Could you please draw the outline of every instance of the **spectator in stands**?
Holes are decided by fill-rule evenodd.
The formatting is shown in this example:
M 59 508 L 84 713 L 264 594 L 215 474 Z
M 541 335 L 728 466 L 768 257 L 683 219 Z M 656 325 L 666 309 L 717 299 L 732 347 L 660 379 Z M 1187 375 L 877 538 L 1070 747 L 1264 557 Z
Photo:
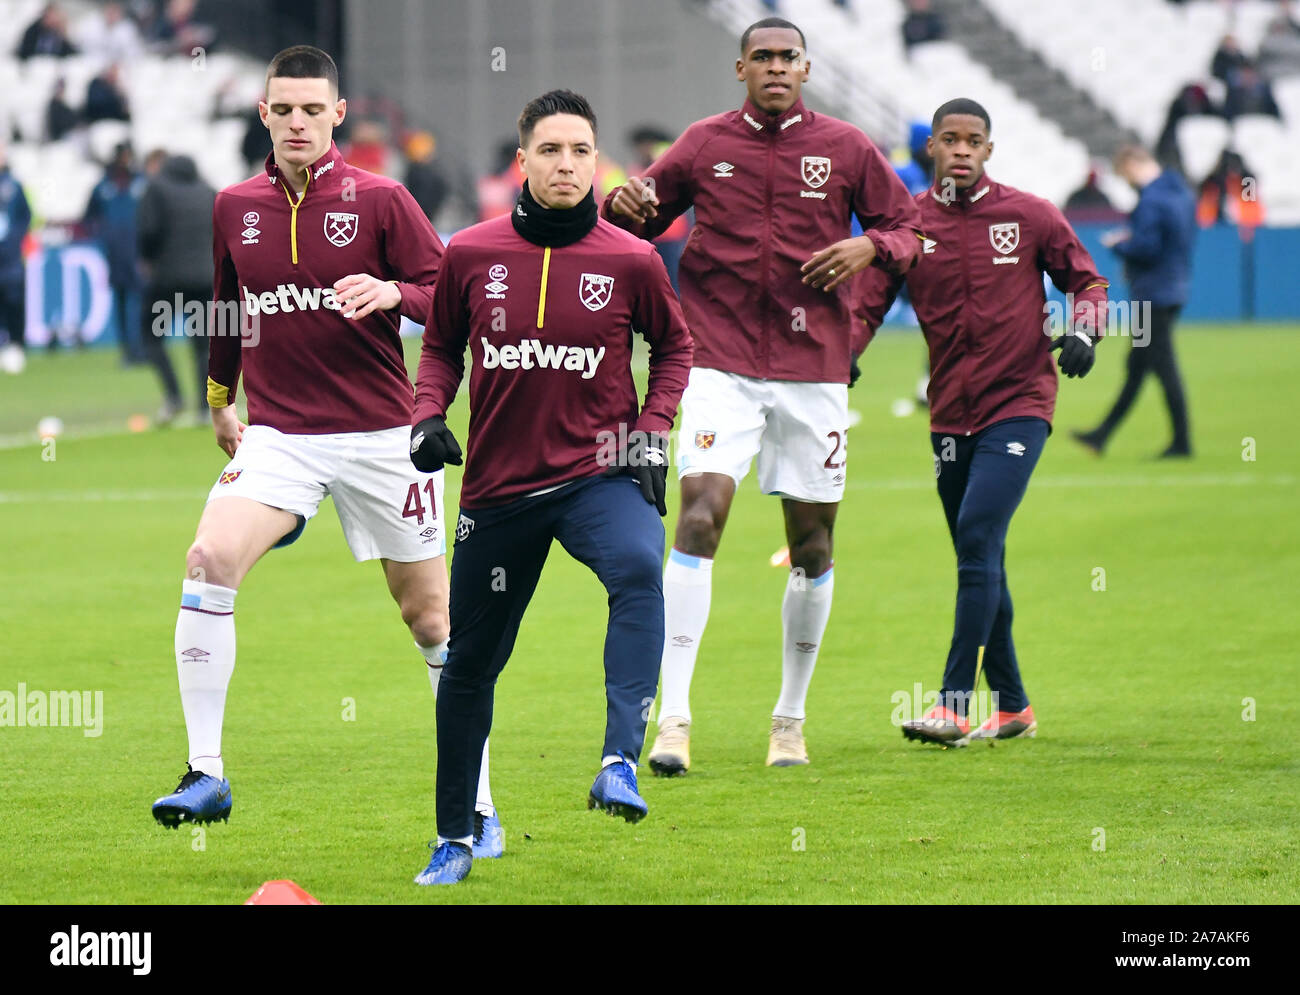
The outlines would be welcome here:
M 478 220 L 482 222 L 511 212 L 522 190 L 522 177 L 516 161 L 517 139 L 513 138 L 500 143 L 497 149 L 497 155 L 492 172 L 478 178 L 476 183 L 478 203 Z
M 1224 107 L 1224 115 L 1230 120 L 1241 115 L 1267 115 L 1281 119 L 1281 114 L 1270 85 L 1253 65 L 1246 65 L 1237 70 L 1228 89 Z
M 342 147 L 343 158 L 349 164 L 372 173 L 387 176 L 394 176 L 394 154 L 387 140 L 387 134 L 383 123 L 377 120 L 357 120 L 353 126 L 350 141 Z
M 416 131 L 407 136 L 403 148 L 406 164 L 404 184 L 428 219 L 433 223 L 449 192 L 449 184 L 440 164 L 436 160 L 437 143 L 433 134 L 427 131 Z
M 1129 411 L 1148 372 L 1154 372 L 1162 386 L 1172 422 L 1173 440 L 1161 454 L 1162 458 L 1189 457 L 1192 453 L 1185 397 L 1173 347 L 1173 327 L 1188 297 L 1196 226 L 1194 197 L 1179 173 L 1163 169 L 1143 147 L 1130 145 L 1117 151 L 1114 169 L 1139 192 L 1139 201 L 1130 218 L 1130 229 L 1107 233 L 1102 242 L 1123 260 L 1132 301 L 1135 328 L 1128 357 L 1126 378 L 1118 398 L 1100 426 L 1088 432 L 1073 432 L 1074 439 L 1100 455 L 1109 439 Z M 1140 337 L 1136 323 L 1146 314 L 1144 334 Z
M 1063 212 L 1072 225 L 1080 223 L 1112 223 L 1121 219 L 1121 212 L 1117 210 L 1109 198 L 1099 185 L 1101 167 L 1095 163 L 1090 166 L 1087 178 L 1082 186 L 1071 194 L 1064 205 Z
M 1230 148 L 1224 150 L 1219 160 L 1201 185 L 1198 193 L 1197 222 L 1203 228 L 1222 222 L 1239 226 L 1243 240 L 1248 241 L 1254 229 L 1263 223 L 1263 206 L 1258 195 L 1258 181 L 1240 154 Z
M 84 120 L 89 124 L 103 120 L 130 121 L 130 113 L 126 94 L 121 82 L 119 66 L 111 64 L 101 74 L 90 81 L 83 113 Z
M 136 219 L 138 204 L 145 188 L 145 180 L 135 172 L 132 150 L 128 144 L 117 146 L 103 178 L 92 190 L 82 222 L 87 237 L 97 240 L 106 259 L 123 364 L 131 365 L 144 361 L 146 356 L 136 333 L 136 323 L 133 317 L 139 306 L 140 276 L 137 265 L 137 238 Z
M 1231 86 L 1234 74 L 1241 68 L 1250 64 L 1250 59 L 1241 48 L 1235 36 L 1229 34 L 1224 36 L 1218 48 L 1213 55 L 1210 70 L 1212 77 L 1223 81 L 1226 85 Z
M 1205 86 L 1199 83 L 1185 85 L 1172 102 L 1167 114 L 1166 121 L 1156 145 L 1156 157 L 1159 163 L 1169 168 L 1184 171 L 1180 150 L 1177 143 L 1177 125 L 1184 117 L 1202 115 L 1223 116 L 1222 109 L 1212 101 Z
M 1257 60 L 1258 68 L 1266 80 L 1272 81 L 1289 76 L 1300 75 L 1300 29 L 1289 15 L 1289 8 L 1282 6 L 1268 25 L 1267 31 L 1260 45 Z
M 145 298 L 149 305 L 142 315 L 144 349 L 163 383 L 165 399 L 157 419 L 161 425 L 171 421 L 184 409 L 180 389 L 163 345 L 170 335 L 185 335 L 193 349 L 196 410 L 201 420 L 207 413 L 208 303 L 212 295 L 212 214 L 216 191 L 199 177 L 193 158 L 181 155 L 168 158 L 157 176 L 150 181 L 140 201 L 138 221 L 139 255 L 148 270 L 148 287 Z M 166 316 L 174 318 L 171 327 L 166 327 Z M 192 301 L 203 307 L 191 308 Z
M 942 40 L 947 34 L 946 24 L 941 15 L 931 9 L 930 0 L 907 0 L 908 12 L 902 24 L 902 33 L 904 45 L 909 52 L 914 45 L 932 41 Z
M 6 148 L 0 141 L 0 336 L 0 369 L 12 374 L 21 373 L 25 365 L 25 325 L 26 319 L 25 294 L 26 284 L 22 246 L 31 225 L 31 212 L 21 185 L 9 170 Z
M 52 95 L 46 109 L 45 124 L 45 136 L 48 141 L 55 142 L 60 140 L 77 127 L 80 122 L 79 114 L 66 102 L 66 81 L 61 78 L 56 81 Z
M 192 55 L 195 48 L 211 48 L 215 34 L 214 28 L 194 20 L 197 0 L 167 0 L 162 15 L 154 21 L 150 28 L 149 40 L 154 48 L 162 54 Z
M 37 20 L 30 25 L 23 34 L 16 56 L 21 60 L 26 60 L 34 56 L 48 56 L 65 57 L 76 54 L 77 50 L 69 41 L 67 35 L 67 17 L 57 3 L 49 3 L 42 11 Z
M 77 37 L 81 51 L 110 63 L 127 62 L 139 56 L 143 50 L 143 44 L 138 27 L 126 13 L 122 4 L 117 2 L 110 2 L 104 6 L 102 12 L 88 15 L 78 25 Z

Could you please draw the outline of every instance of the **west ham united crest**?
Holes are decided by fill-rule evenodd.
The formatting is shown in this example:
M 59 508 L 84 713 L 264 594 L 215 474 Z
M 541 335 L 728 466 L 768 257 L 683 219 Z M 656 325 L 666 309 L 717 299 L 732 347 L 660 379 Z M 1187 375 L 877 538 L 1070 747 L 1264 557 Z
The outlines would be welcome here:
M 225 485 L 235 482 L 241 474 L 243 470 L 237 470 L 235 471 L 226 471 L 221 474 L 219 480 L 219 484 Z
M 698 450 L 708 450 L 713 446 L 716 436 L 715 431 L 708 431 L 700 430 L 695 433 L 695 445 Z
M 801 173 L 803 181 L 810 187 L 815 189 L 821 187 L 831 175 L 831 161 L 829 157 L 813 156 L 804 156 L 801 160 Z
M 989 230 L 990 241 L 995 250 L 1002 255 L 1008 254 L 1015 250 L 1019 242 L 1020 235 L 1018 223 L 1002 223 L 990 225 Z
M 598 311 L 606 306 L 612 297 L 613 277 L 590 273 L 583 273 L 581 277 L 579 294 L 582 302 L 590 311 Z
M 358 214 L 337 212 L 326 212 L 324 222 L 324 233 L 331 244 L 340 247 L 346 246 L 352 242 L 357 234 L 359 218 Z

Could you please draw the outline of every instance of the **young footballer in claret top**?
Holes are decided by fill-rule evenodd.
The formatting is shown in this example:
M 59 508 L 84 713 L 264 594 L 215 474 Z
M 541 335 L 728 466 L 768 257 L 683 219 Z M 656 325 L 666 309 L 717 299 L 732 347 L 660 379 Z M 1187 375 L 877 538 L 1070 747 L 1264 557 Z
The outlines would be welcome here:
M 691 366 L 692 340 L 664 266 L 653 247 L 600 219 L 591 187 L 597 159 L 595 114 L 583 96 L 560 89 L 531 100 L 520 116 L 518 161 L 527 179 L 512 213 L 459 232 L 449 243 L 426 325 L 411 438 L 411 461 L 424 473 L 461 460 L 461 449 L 444 422 L 464 375 L 465 350 L 474 357 L 469 387 L 470 422 L 451 576 L 451 639 L 438 706 L 437 837 L 428 867 L 414 880 L 421 885 L 455 884 L 469 874 L 476 759 L 491 727 L 495 682 L 512 654 L 518 630 L 554 539 L 595 573 L 609 594 L 605 653 L 606 731 L 587 805 L 635 823 L 648 813 L 635 772 L 655 691 L 664 636 L 662 581 L 667 437 Z M 640 407 L 630 367 L 633 328 L 650 346 L 649 381 Z
M 689 769 L 690 685 L 710 606 L 712 568 L 734 495 L 755 457 L 762 492 L 781 498 L 791 569 L 781 611 L 783 628 L 781 689 L 771 720 L 767 766 L 789 766 L 809 763 L 803 732 L 806 698 L 829 616 L 833 591 L 832 532 L 847 473 L 847 390 L 858 374 L 851 355 L 851 283 L 867 267 L 899 275 L 913 265 L 921 246 L 919 212 L 888 162 L 860 129 L 805 107 L 800 94 L 811 68 L 802 31 L 781 18 L 766 18 L 743 32 L 735 73 L 748 94 L 741 109 L 704 119 L 688 128 L 646 172 L 611 192 L 604 205 L 605 217 L 643 237 L 654 238 L 693 205 L 696 220 L 680 261 L 681 302 L 696 345 L 694 365 L 683 399 L 677 458 L 683 497 L 664 580 L 667 623 L 657 737 L 647 761 L 658 775 L 673 776 Z M 866 234 L 849 238 L 854 214 Z
M 221 191 L 214 206 L 214 299 L 242 316 L 236 329 L 211 322 L 208 395 L 216 441 L 230 460 L 217 476 L 189 551 L 175 638 L 176 661 L 189 742 L 188 770 L 175 791 L 153 803 L 153 816 L 165 826 L 226 820 L 233 805 L 224 767 L 221 735 L 227 692 L 235 661 L 234 603 L 240 582 L 264 553 L 295 541 L 326 495 L 331 495 L 355 560 L 379 560 L 388 589 L 426 662 L 435 693 L 446 653 L 448 618 L 442 473 L 414 472 L 408 454 L 413 392 L 397 331 L 401 314 L 422 322 L 431 301 L 444 246 L 411 196 L 398 182 L 347 165 L 331 138 L 346 114 L 334 61 L 320 49 L 302 45 L 282 51 L 270 62 L 260 114 L 273 142 L 264 173 Z M 503 838 L 490 801 L 485 743 L 475 825 L 483 855 L 499 855 Z M 240 421 L 233 401 L 242 373 L 249 424 Z
M 935 185 L 916 196 L 926 237 L 919 264 L 904 276 L 873 272 L 863 283 L 856 309 L 865 321 L 853 347 L 856 355 L 869 341 L 905 280 L 929 349 L 931 372 L 928 388 L 932 447 L 937 487 L 956 554 L 958 581 L 954 629 L 938 702 L 921 717 L 904 722 L 903 733 L 909 739 L 955 747 L 977 740 L 1034 736 L 1038 725 L 1021 680 L 1011 629 L 1013 610 L 1005 569 L 1005 536 L 1051 429 L 1059 381 L 1050 353 L 1057 349 L 1060 374 L 1083 377 L 1093 366 L 1095 346 L 1106 326 L 1108 284 L 1058 209 L 1046 200 L 989 179 L 984 168 L 993 151 L 989 114 L 974 100 L 956 98 L 935 112 L 928 148 L 935 161 Z M 992 691 L 990 715 L 971 732 L 968 707 L 983 672 Z M 1054 323 L 1044 290 L 1044 273 L 1073 303 L 1073 311 Z

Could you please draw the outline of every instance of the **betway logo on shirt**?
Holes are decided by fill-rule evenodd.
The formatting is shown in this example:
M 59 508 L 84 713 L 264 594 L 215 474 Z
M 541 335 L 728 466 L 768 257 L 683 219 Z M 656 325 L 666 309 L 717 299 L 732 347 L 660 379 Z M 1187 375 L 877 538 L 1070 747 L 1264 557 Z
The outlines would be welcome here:
M 544 343 L 537 339 L 525 339 L 516 345 L 504 345 L 499 348 L 493 346 L 485 337 L 480 337 L 483 348 L 482 368 L 488 370 L 500 368 L 504 370 L 525 369 L 564 369 L 581 373 L 581 379 L 592 379 L 606 352 L 604 345 L 597 350 L 591 348 Z
M 251 316 L 262 314 L 290 313 L 296 311 L 318 310 L 322 307 L 335 311 L 341 310 L 332 288 L 313 287 L 301 288 L 295 284 L 279 284 L 274 291 L 265 291 L 259 295 L 249 290 L 246 286 L 242 287 L 246 313 Z

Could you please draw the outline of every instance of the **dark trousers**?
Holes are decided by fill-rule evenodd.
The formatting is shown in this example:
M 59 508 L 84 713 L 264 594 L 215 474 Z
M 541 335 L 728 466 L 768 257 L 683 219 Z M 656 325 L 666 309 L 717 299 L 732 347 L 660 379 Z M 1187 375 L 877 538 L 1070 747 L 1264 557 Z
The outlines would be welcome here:
M 438 834 L 447 840 L 470 836 L 482 749 L 491 727 L 495 683 L 511 654 L 522 618 L 533 594 L 553 539 L 557 539 L 569 554 L 592 569 L 608 592 L 608 626 L 604 649 L 607 719 L 602 756 L 620 755 L 634 763 L 642 748 L 649 707 L 656 693 L 664 635 L 662 573 L 665 533 L 661 519 L 629 476 L 589 478 L 567 484 L 556 491 L 489 509 L 461 509 L 450 577 L 450 643 L 437 698 L 438 761 L 436 799 Z
M 1127 414 L 1135 401 L 1147 373 L 1154 372 L 1162 387 L 1172 423 L 1173 437 L 1171 448 L 1178 450 L 1190 450 L 1190 435 L 1185 397 L 1173 347 L 1174 326 L 1182 306 L 1151 307 L 1149 340 L 1144 347 L 1133 343 L 1128 356 L 1126 378 L 1114 405 L 1094 434 L 1103 445 Z
M 138 306 L 140 294 L 138 288 L 127 284 L 110 284 L 113 316 L 118 329 L 119 345 L 124 363 L 131 363 L 145 360 L 144 350 L 137 330 L 139 325 L 132 321 L 135 309 L 133 305 Z
M 1043 449 L 1049 430 L 1046 420 L 1030 417 L 1000 421 L 967 438 L 931 433 L 936 462 L 937 487 L 957 556 L 958 585 L 953 636 L 946 664 L 940 703 L 964 717 L 968 698 L 975 689 L 977 664 L 983 651 L 983 669 L 991 689 L 998 694 L 998 710 L 1017 712 L 1029 705 L 1020 676 L 1012 635 L 1013 607 L 1005 573 L 1005 542 L 1009 523 L 1024 494 L 1031 475 Z
M 201 416 L 207 411 L 208 323 L 208 308 L 212 290 L 209 286 L 179 287 L 165 285 L 150 285 L 141 308 L 143 350 L 145 358 L 158 375 L 168 402 L 179 407 L 183 400 L 177 378 L 164 345 L 172 337 L 183 337 L 189 341 L 193 354 L 196 391 L 196 409 Z M 159 314 L 154 307 L 156 303 L 166 304 L 168 309 Z M 201 303 L 202 307 L 198 314 L 193 313 L 193 302 Z M 175 304 L 179 293 L 183 309 L 178 310 Z M 165 320 L 167 314 L 174 316 L 169 326 Z M 184 310 L 188 304 L 190 313 Z
M 25 346 L 26 296 L 26 287 L 23 279 L 11 280 L 0 280 L 0 326 L 8 335 L 8 341 L 21 347 Z

